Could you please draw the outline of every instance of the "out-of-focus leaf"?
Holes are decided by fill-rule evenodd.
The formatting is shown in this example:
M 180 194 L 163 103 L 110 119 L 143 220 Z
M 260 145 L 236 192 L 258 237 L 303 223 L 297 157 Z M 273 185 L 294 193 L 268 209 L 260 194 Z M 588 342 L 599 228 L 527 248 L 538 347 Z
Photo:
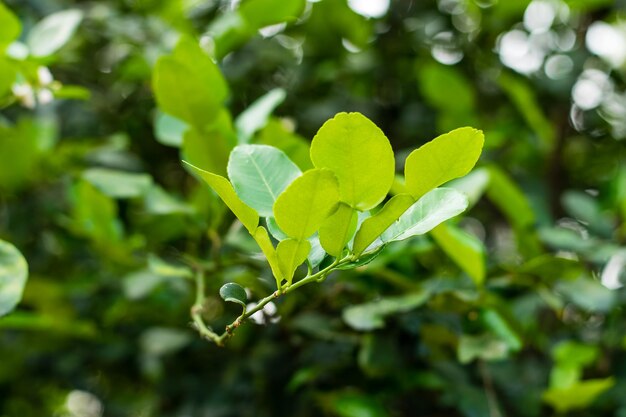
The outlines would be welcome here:
M 190 128 L 186 123 L 179 119 L 162 112 L 157 112 L 154 123 L 155 135 L 157 141 L 164 145 L 181 148 L 185 132 Z
M 484 168 L 479 168 L 474 170 L 465 176 L 449 182 L 446 186 L 446 188 L 453 188 L 465 194 L 468 200 L 469 207 L 473 207 L 480 199 L 486 191 L 489 184 L 490 178 L 488 170 Z
M 123 235 L 123 228 L 117 216 L 117 206 L 114 200 L 102 193 L 92 185 L 86 181 L 82 180 L 75 184 L 72 189 L 73 211 L 73 226 L 78 233 L 89 237 L 98 243 L 111 244 L 121 242 Z
M 236 192 L 242 201 L 257 211 L 261 217 L 273 217 L 273 206 L 277 198 L 287 187 L 291 182 L 301 175 L 300 169 L 279 149 L 265 145 L 239 145 L 233 149 L 230 155 L 228 165 L 228 175 Z
M 186 203 L 165 191 L 164 189 L 157 185 L 153 184 L 147 191 L 144 196 L 144 203 L 146 211 L 149 213 L 157 215 L 180 214 L 188 214 L 193 213 L 194 209 Z
M 512 351 L 519 351 L 522 347 L 522 341 L 520 337 L 506 320 L 504 319 L 500 313 L 493 309 L 483 309 L 480 314 L 480 317 L 486 327 L 507 344 L 509 349 Z
M 182 154 L 184 158 L 193 164 L 220 175 L 225 176 L 227 172 L 227 166 L 229 155 L 233 146 L 231 132 L 228 125 L 228 120 L 217 121 L 219 122 L 210 128 L 204 130 L 190 129 L 186 131 L 183 139 Z
M 6 94 L 10 93 L 12 85 L 15 81 L 17 73 L 14 67 L 10 61 L 0 56 L 0 100 L 2 100 Z M 1 2 L 0 7 L 2 7 Z
M 0 317 L 5 315 L 13 310 L 22 298 L 22 294 L 28 277 L 28 264 L 17 248 L 8 242 L 0 240 Z
M 156 64 L 153 77 L 153 87 L 157 102 L 162 111 L 182 120 L 201 130 L 215 121 L 219 117 L 222 104 L 228 94 L 228 87 L 218 67 L 193 39 L 184 36 L 179 42 L 171 55 L 161 57 Z
M 3 52 L 4 48 L 13 41 L 20 35 L 21 29 L 21 25 L 19 20 L 11 10 L 0 1 L 0 52 Z
M 113 198 L 133 198 L 143 196 L 152 185 L 152 179 L 150 175 L 146 174 L 133 173 L 105 168 L 91 168 L 83 171 L 83 178 L 97 188 L 106 195 Z
M 249 0 L 242 3 L 238 9 L 223 14 L 212 22 L 207 32 L 215 41 L 216 57 L 221 58 L 255 35 L 259 29 L 275 24 L 292 21 L 298 18 L 304 9 L 305 0 Z
M 190 278 L 193 276 L 192 272 L 189 267 L 179 264 L 174 264 L 167 262 L 160 258 L 154 255 L 148 256 L 148 267 L 150 271 L 157 275 L 158 275 L 170 278 Z
M 418 73 L 420 88 L 428 103 L 445 112 L 449 111 L 459 114 L 473 110 L 475 103 L 475 95 L 473 87 L 471 83 L 463 77 L 462 73 L 453 67 L 432 62 L 418 68 Z M 453 100 L 449 99 L 454 96 Z
M 256 143 L 273 146 L 281 150 L 303 171 L 313 167 L 309 154 L 309 143 L 303 138 L 290 131 L 281 120 L 275 119 L 270 119 L 265 127 L 257 134 Z
M 189 332 L 178 329 L 159 327 L 153 327 L 144 331 L 140 337 L 140 345 L 143 351 L 149 355 L 160 356 L 172 353 L 179 350 L 187 345 L 193 340 L 192 336 Z
M 602 285 L 599 281 L 586 277 L 581 277 L 576 280 L 564 281 L 559 282 L 556 286 L 556 290 L 562 294 L 573 303 L 585 310 L 595 312 L 609 312 L 614 306 L 616 301 L 616 294 Z
M 311 160 L 316 167 L 330 169 L 338 178 L 341 200 L 350 206 L 361 211 L 371 209 L 380 203 L 388 193 L 394 178 L 395 164 L 393 152 L 390 143 L 384 134 L 375 124 L 360 113 L 339 113 L 333 118 L 324 123 L 313 139 L 311 145 Z
M 483 132 L 469 127 L 457 129 L 436 138 L 415 150 L 407 157 L 405 165 L 405 178 L 407 190 L 414 198 L 418 199 L 431 190 L 453 179 L 466 175 L 474 167 L 481 153 L 484 141 Z
M 561 199 L 564 207 L 572 217 L 588 225 L 589 229 L 600 236 L 610 238 L 614 230 L 615 226 L 611 218 L 606 215 L 602 210 L 597 200 L 587 194 L 580 192 L 570 191 L 563 194 Z
M 481 285 L 484 281 L 486 272 L 485 269 L 485 248 L 481 241 L 463 230 L 449 224 L 443 223 L 431 231 L 431 236 L 448 256 L 464 271 L 468 274 L 477 285 Z
M 466 197 L 456 190 L 449 188 L 437 188 L 427 193 L 402 214 L 399 219 L 382 234 L 380 238 L 385 243 L 402 240 L 429 232 L 441 223 L 461 213 L 467 208 L 468 202 Z
M 498 167 L 492 165 L 488 167 L 490 182 L 487 192 L 488 197 L 502 212 L 516 232 L 517 238 L 520 245 L 520 249 L 528 256 L 536 256 L 540 251 L 540 246 L 534 231 L 535 215 L 526 196 L 507 174 Z
M 51 55 L 61 48 L 70 40 L 83 18 L 83 12 L 76 9 L 68 9 L 50 15 L 46 17 L 30 30 L 26 41 L 31 53 L 34 57 L 46 57 Z
M 561 342 L 553 348 L 552 353 L 554 360 L 560 364 L 564 364 L 579 367 L 585 367 L 590 365 L 598 358 L 599 352 L 598 346 L 590 345 L 572 341 L 565 341 Z
M 551 388 L 545 391 L 543 395 L 543 399 L 560 413 L 565 413 L 571 410 L 579 409 L 583 409 L 587 407 L 601 394 L 612 387 L 616 383 L 613 377 L 602 379 L 591 379 L 579 382 L 567 388 Z
M 239 304 L 244 308 L 246 307 L 247 299 L 247 295 L 244 288 L 238 284 L 234 283 L 227 283 L 222 286 L 219 291 L 221 297 L 224 301 L 231 302 Z
M 386 297 L 379 300 L 359 305 L 351 306 L 345 309 L 342 314 L 343 320 L 351 327 L 357 330 L 364 331 L 372 330 L 384 327 L 384 319 L 388 316 L 394 314 L 407 312 L 418 307 L 426 302 L 430 296 L 430 292 L 426 290 L 402 296 L 392 297 Z
M 275 109 L 283 102 L 286 97 L 286 92 L 282 89 L 278 88 L 270 91 L 255 101 L 243 112 L 239 115 L 235 121 L 235 125 L 237 129 L 238 139 L 239 143 L 248 143 L 254 134 L 259 130 L 266 126 L 270 116 Z
M 490 334 L 482 334 L 484 335 L 474 336 L 464 335 L 460 338 L 457 352 L 459 361 L 465 364 L 477 359 L 482 359 L 486 361 L 495 361 L 505 359 L 509 353 L 509 349 L 505 341 Z
M 554 146 L 555 138 L 555 132 L 553 126 L 541 111 L 541 106 L 533 91 L 521 78 L 515 77 L 506 72 L 502 72 L 498 80 L 500 85 L 521 114 L 529 126 L 537 135 L 544 150 L 549 150 Z
M 331 404 L 332 409 L 335 414 L 340 417 L 385 417 L 389 415 L 378 401 L 370 396 L 356 393 L 345 393 L 339 395 L 332 399 Z

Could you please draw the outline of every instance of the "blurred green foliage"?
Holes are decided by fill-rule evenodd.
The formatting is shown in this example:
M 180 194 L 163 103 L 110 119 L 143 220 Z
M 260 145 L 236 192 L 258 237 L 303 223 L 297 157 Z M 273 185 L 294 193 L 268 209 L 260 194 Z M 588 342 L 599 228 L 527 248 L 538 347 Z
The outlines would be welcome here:
M 12 309 L 27 271 L 19 253 L 28 261 L 28 278 L 19 307 L 0 319 L 0 416 L 392 416 L 626 416 L 626 323 L 624 311 L 626 271 L 626 35 L 623 0 L 440 0 L 436 1 L 146 0 L 3 0 L 0 6 L 0 310 Z M 241 307 L 219 299 L 219 289 L 227 282 L 239 283 L 253 302 L 276 287 L 260 249 L 215 195 L 180 164 L 181 157 L 202 168 L 223 167 L 235 143 L 267 144 L 281 149 L 303 170 L 311 167 L 307 144 L 325 120 L 342 111 L 359 111 L 377 124 L 392 142 L 398 173 L 409 151 L 448 131 L 467 124 L 484 130 L 486 143 L 477 171 L 448 184 L 469 195 L 470 209 L 425 235 L 397 243 L 355 270 L 336 272 L 322 284 L 308 286 L 266 307 L 222 349 L 205 342 L 192 327 L 189 311 L 196 297 L 193 279 L 198 270 L 207 274 L 203 319 L 218 329 L 235 319 Z M 391 193 L 401 193 L 405 186 L 396 180 Z M 14 294 L 5 302 L 7 281 Z M 179 100 L 175 111 L 163 103 Z

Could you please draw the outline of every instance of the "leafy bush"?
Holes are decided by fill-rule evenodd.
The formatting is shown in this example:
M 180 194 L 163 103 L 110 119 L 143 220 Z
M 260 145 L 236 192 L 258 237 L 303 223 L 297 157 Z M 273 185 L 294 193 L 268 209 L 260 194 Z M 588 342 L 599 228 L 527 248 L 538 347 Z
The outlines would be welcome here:
M 562 0 L 397 2 L 344 0 L 142 1 L 5 0 L 0 6 L 0 374 L 0 416 L 172 416 L 191 415 L 246 416 L 461 416 L 626 416 L 624 293 L 626 185 L 623 12 L 615 2 Z

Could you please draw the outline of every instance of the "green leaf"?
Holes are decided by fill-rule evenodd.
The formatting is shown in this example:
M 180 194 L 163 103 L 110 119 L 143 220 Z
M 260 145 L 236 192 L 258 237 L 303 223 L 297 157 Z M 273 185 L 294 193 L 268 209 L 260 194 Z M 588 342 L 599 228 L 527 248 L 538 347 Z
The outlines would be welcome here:
M 209 125 L 219 116 L 222 105 L 228 94 L 228 87 L 218 67 L 193 39 L 182 37 L 171 55 L 162 57 L 157 62 L 154 70 L 153 81 L 153 87 L 157 102 L 161 110 L 200 129 Z
M 14 309 L 21 299 L 28 275 L 28 266 L 26 261 L 20 252 L 11 244 L 0 239 L 0 317 L 5 315 Z
M 72 187 L 71 194 L 73 205 L 73 227 L 76 232 L 81 235 L 86 236 L 101 244 L 118 245 L 122 241 L 123 235 L 123 227 L 117 216 L 118 211 L 116 202 L 101 192 L 86 181 L 82 180 Z
M 475 95 L 473 86 L 467 79 L 463 77 L 463 73 L 454 67 L 433 62 L 419 69 L 418 75 L 420 87 L 423 94 L 428 103 L 440 110 L 444 112 L 452 112 L 459 114 L 473 110 L 475 106 Z
M 522 341 L 520 337 L 510 325 L 502 316 L 499 312 L 493 309 L 483 309 L 480 313 L 480 317 L 485 326 L 506 343 L 510 351 L 519 351 L 522 347 Z
M 240 200 L 229 181 L 225 178 L 194 166 L 186 161 L 182 161 L 186 164 L 210 186 L 241 222 L 252 235 L 256 232 L 259 221 L 259 217 L 256 211 L 248 206 Z
M 228 175 L 238 196 L 248 205 L 253 208 L 263 217 L 271 217 L 273 213 L 273 206 L 277 198 L 291 182 L 301 175 L 300 169 L 279 149 L 265 145 L 239 145 L 232 150 L 228 163 Z
M 466 364 L 476 359 L 481 359 L 487 361 L 495 361 L 505 359 L 509 353 L 508 345 L 502 340 L 490 334 L 483 334 L 478 336 L 462 335 L 459 341 L 457 353 L 458 359 L 462 364 Z
M 256 143 L 273 146 L 283 151 L 302 171 L 313 168 L 309 154 L 309 143 L 302 137 L 292 132 L 287 123 L 277 119 L 270 119 L 266 126 L 261 131 L 257 136 Z
M 311 248 L 311 245 L 308 240 L 303 240 L 299 241 L 294 239 L 287 239 L 280 242 L 277 247 L 276 252 L 278 259 L 279 266 L 283 274 L 283 278 L 287 280 L 288 284 L 291 284 L 295 270 L 299 266 L 306 260 Z
M 336 211 L 324 221 L 319 230 L 319 235 L 321 244 L 325 251 L 331 255 L 338 258 L 342 255 L 343 250 L 354 234 L 356 230 L 357 222 L 357 211 L 341 202 Z
M 76 9 L 69 9 L 49 15 L 32 28 L 29 33 L 26 42 L 30 50 L 31 55 L 35 57 L 46 57 L 53 54 L 67 43 L 74 33 L 83 18 L 83 12 Z
M 211 125 L 201 130 L 194 128 L 189 129 L 185 134 L 183 140 L 182 153 L 184 158 L 193 164 L 201 167 L 222 176 L 226 176 L 228 158 L 236 140 L 232 127 L 229 113 L 223 109 Z
M 158 142 L 164 145 L 175 147 L 181 147 L 183 143 L 183 138 L 189 127 L 185 122 L 175 117 L 159 111 L 156 115 L 154 123 L 155 136 Z
M 613 377 L 602 379 L 591 379 L 578 382 L 567 388 L 551 388 L 543 392 L 543 399 L 560 413 L 565 413 L 571 410 L 578 409 L 583 409 L 587 407 L 601 394 L 615 385 L 615 381 Z
M 383 242 L 400 241 L 415 236 L 425 234 L 443 222 L 463 212 L 467 207 L 468 203 L 467 199 L 462 193 L 450 188 L 436 188 L 425 195 L 401 215 L 399 219 L 386 230 L 380 237 Z
M 277 88 L 270 91 L 255 101 L 244 111 L 236 119 L 235 124 L 240 143 L 248 143 L 254 134 L 256 132 L 266 126 L 269 118 L 274 110 L 283 102 L 286 97 L 286 93 L 284 89 Z
M 373 208 L 383 200 L 389 191 L 393 182 L 395 173 L 395 164 L 393 151 L 388 140 L 382 131 L 372 122 L 360 113 L 339 113 L 333 118 L 324 123 L 312 140 L 311 149 L 311 159 L 315 167 L 331 169 L 337 177 L 342 201 L 352 207 L 362 211 Z
M 474 170 L 465 176 L 454 180 L 448 183 L 446 187 L 455 189 L 465 194 L 468 199 L 469 207 L 473 207 L 485 193 L 489 185 L 490 177 L 488 170 L 484 168 L 479 168 Z
M 323 222 L 332 212 L 339 201 L 339 189 L 336 178 L 330 170 L 314 169 L 306 172 L 291 183 L 277 199 L 274 205 L 274 216 L 278 225 L 288 236 L 298 240 L 303 240 L 314 234 L 320 227 Z
M 445 223 L 440 225 L 431 231 L 431 236 L 448 256 L 464 271 L 472 278 L 476 285 L 482 285 L 486 276 L 485 267 L 485 248 L 481 241 L 475 237 L 452 225 Z
M 421 290 L 418 292 L 402 296 L 392 297 L 388 297 L 375 301 L 359 305 L 351 306 L 343 310 L 342 317 L 345 322 L 351 327 L 357 330 L 364 331 L 369 331 L 384 327 L 384 318 L 392 314 L 402 313 L 407 312 L 425 303 L 430 296 L 430 292 L 426 290 Z
M 126 172 L 107 168 L 91 168 L 84 171 L 82 175 L 84 179 L 92 184 L 107 196 L 115 198 L 131 198 L 143 196 L 152 185 L 152 177 L 147 174 L 142 174 Z
M 362 253 L 388 228 L 415 202 L 414 198 L 408 194 L 398 194 L 390 199 L 379 212 L 364 221 L 356 234 L 353 245 L 353 253 L 358 256 Z
M 293 21 L 297 19 L 303 11 L 306 3 L 305 0 L 249 0 L 242 3 L 238 10 L 247 23 L 255 30 L 274 24 Z
M 557 283 L 555 290 L 563 295 L 567 299 L 586 311 L 602 313 L 606 313 L 612 310 L 617 301 L 617 296 L 615 292 L 607 288 L 598 280 L 586 276 L 582 276 L 577 279 L 572 281 L 561 281 Z
M 522 115 L 528 125 L 537 135 L 541 141 L 540 145 L 546 151 L 552 148 L 556 140 L 556 132 L 551 122 L 542 111 L 542 106 L 532 87 L 521 77 L 514 76 L 507 72 L 501 72 L 497 80 L 503 90 L 509 97 L 512 103 Z
M 245 289 L 238 284 L 234 283 L 226 283 L 220 288 L 219 292 L 220 296 L 224 301 L 229 302 L 240 304 L 244 309 L 246 308 L 247 296 Z
M 431 190 L 453 179 L 466 175 L 474 167 L 481 153 L 484 141 L 484 135 L 481 131 L 468 127 L 464 127 L 452 131 L 436 138 L 415 150 L 407 157 L 405 165 L 405 178 L 407 190 L 414 198 L 418 199 Z
M 10 61 L 0 56 L 0 101 L 4 99 L 5 95 L 11 92 L 12 85 L 14 84 L 17 74 L 16 70 L 13 65 Z
M 557 363 L 562 364 L 579 367 L 584 367 L 593 364 L 597 359 L 600 353 L 598 346 L 585 344 L 569 340 L 558 343 L 552 350 L 552 356 Z
M 0 2 L 0 53 L 4 48 L 4 47 L 12 42 L 17 39 L 21 32 L 21 25 L 19 20 L 15 14 L 2 2 Z
M 282 280 L 284 279 L 282 271 L 279 264 L 277 254 L 275 249 L 269 237 L 267 230 L 263 227 L 259 226 L 256 230 L 253 236 L 255 240 L 261 249 L 267 260 L 269 264 L 276 281 L 278 290 L 281 286 Z

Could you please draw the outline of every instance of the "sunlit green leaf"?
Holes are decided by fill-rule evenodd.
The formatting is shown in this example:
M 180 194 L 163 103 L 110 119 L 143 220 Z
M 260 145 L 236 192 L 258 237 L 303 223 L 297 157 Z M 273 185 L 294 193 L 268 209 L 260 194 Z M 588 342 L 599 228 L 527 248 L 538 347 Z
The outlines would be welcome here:
M 468 203 L 467 199 L 462 193 L 450 188 L 436 188 L 425 195 L 402 214 L 399 219 L 390 226 L 380 237 L 383 242 L 400 241 L 415 236 L 427 233 L 441 223 L 463 212 L 467 207 Z
M 274 216 L 279 227 L 289 236 L 300 241 L 309 237 L 318 230 L 323 222 L 332 212 L 339 201 L 339 189 L 336 178 L 330 170 L 314 169 L 306 172 L 291 183 L 283 193 L 279 196 L 274 205 Z
M 261 249 L 267 260 L 269 264 L 273 274 L 276 280 L 277 288 L 280 288 L 282 280 L 284 279 L 283 273 L 280 267 L 276 251 L 269 237 L 267 230 L 263 227 L 259 226 L 255 232 L 253 236 L 255 240 Z
M 273 206 L 276 199 L 294 179 L 301 175 L 300 169 L 279 149 L 265 145 L 239 145 L 233 149 L 230 155 L 228 165 L 228 175 L 236 192 L 242 201 L 254 209 L 263 217 L 271 217 L 273 213 Z
M 313 139 L 311 146 L 311 159 L 316 168 L 327 168 L 334 172 L 339 182 L 341 200 L 352 207 L 361 210 L 367 210 L 376 206 L 383 200 L 388 193 L 394 179 L 395 169 L 394 155 L 390 144 L 383 132 L 372 122 L 360 113 L 340 113 L 323 124 Z
M 311 245 L 308 240 L 303 240 L 299 241 L 294 239 L 287 239 L 280 242 L 279 243 L 276 249 L 276 253 L 278 258 L 278 262 L 284 278 L 290 283 L 293 277 L 296 268 L 306 260 L 311 248 Z
M 45 57 L 51 55 L 66 44 L 72 36 L 83 18 L 83 12 L 76 9 L 68 9 L 50 15 L 46 17 L 30 30 L 26 41 L 32 55 L 36 57 Z
M 341 203 L 335 212 L 325 220 L 320 229 L 319 234 L 322 246 L 331 256 L 340 257 L 346 245 L 353 235 L 356 229 L 357 221 L 357 212 L 348 205 Z
M 356 234 L 353 245 L 353 251 L 356 255 L 360 255 L 364 251 L 412 205 L 416 201 L 410 194 L 398 194 L 390 199 L 379 212 L 369 218 L 365 219 Z
M 0 240 L 0 317 L 5 315 L 14 309 L 21 299 L 28 275 L 28 266 L 25 259 L 15 246 L 6 241 Z
M 464 127 L 452 131 L 436 138 L 415 150 L 407 157 L 405 165 L 405 178 L 407 191 L 417 199 L 429 191 L 453 179 L 466 175 L 474 166 L 478 160 L 483 147 L 484 139 L 483 132 L 469 127 Z

